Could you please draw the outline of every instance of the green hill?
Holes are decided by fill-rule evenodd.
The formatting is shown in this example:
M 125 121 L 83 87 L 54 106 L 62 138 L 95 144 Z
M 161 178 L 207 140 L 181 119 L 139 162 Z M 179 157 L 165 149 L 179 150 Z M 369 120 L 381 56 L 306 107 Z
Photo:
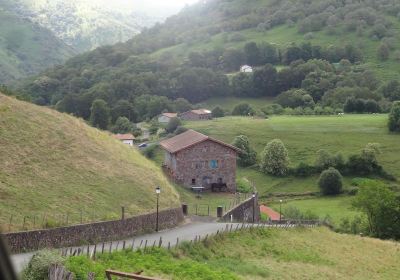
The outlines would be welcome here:
M 15 2 L 7 0 L 0 0 L 0 33 L 0 83 L 10 82 L 14 80 L 38 73 L 54 65 L 63 63 L 67 59 L 73 56 L 76 52 L 54 36 L 52 32 L 26 19 L 19 17 L 14 11 Z
M 289 90 L 303 89 L 290 94 L 296 101 L 280 99 L 279 103 L 285 107 L 304 107 L 317 105 L 342 110 L 346 99 L 352 97 L 368 100 L 377 111 L 387 112 L 392 101 L 400 98 L 400 85 L 396 82 L 383 88 L 386 82 L 398 78 L 400 71 L 399 29 L 400 25 L 397 15 L 400 11 L 400 6 L 392 1 L 354 2 L 321 0 L 315 1 L 229 0 L 209 0 L 187 7 L 161 24 L 145 30 L 126 43 L 105 47 L 74 57 L 61 67 L 50 69 L 37 76 L 21 82 L 17 87 L 20 95 L 36 103 L 56 106 L 58 110 L 74 114 L 85 119 L 89 119 L 91 103 L 96 99 L 104 99 L 115 112 L 115 119 L 119 116 L 129 116 L 134 123 L 152 118 L 164 110 L 180 110 L 172 101 L 178 98 L 184 98 L 193 103 L 203 102 L 210 98 L 224 98 L 228 96 L 273 98 Z M 128 101 L 135 112 L 127 114 L 120 111 L 116 104 L 120 100 Z M 255 73 L 238 75 L 239 66 L 245 64 L 254 65 Z
M 325 228 L 318 229 L 291 229 L 287 230 L 275 229 L 257 229 L 228 234 L 208 239 L 207 241 L 195 244 L 185 244 L 176 249 L 170 251 L 158 249 L 150 249 L 148 253 L 125 251 L 101 255 L 96 255 L 96 261 L 89 260 L 86 256 L 72 257 L 67 261 L 67 267 L 75 273 L 79 278 L 83 278 L 90 272 L 95 272 L 96 279 L 103 279 L 104 271 L 111 267 L 115 270 L 128 272 L 145 270 L 142 274 L 156 276 L 162 279 L 191 279 L 195 280 L 210 279 L 341 279 L 399 279 L 400 271 L 398 264 L 400 260 L 399 244 L 395 242 L 378 240 L 365 237 L 354 236 L 335 233 Z
M 80 212 L 82 211 L 84 221 L 102 220 L 120 217 L 121 206 L 125 206 L 127 215 L 133 215 L 153 211 L 155 207 L 155 199 L 154 188 L 158 185 L 162 187 L 161 206 L 165 208 L 179 205 L 179 196 L 163 175 L 160 169 L 146 159 L 135 149 L 130 148 L 111 137 L 109 134 L 90 127 L 80 120 L 68 115 L 17 100 L 0 94 L 0 224 L 6 231 L 12 214 L 11 229 L 21 229 L 24 215 L 26 217 L 26 228 L 32 228 L 35 216 L 36 226 L 42 223 L 45 218 L 50 226 L 66 223 L 66 215 L 68 214 L 69 223 L 80 221 Z

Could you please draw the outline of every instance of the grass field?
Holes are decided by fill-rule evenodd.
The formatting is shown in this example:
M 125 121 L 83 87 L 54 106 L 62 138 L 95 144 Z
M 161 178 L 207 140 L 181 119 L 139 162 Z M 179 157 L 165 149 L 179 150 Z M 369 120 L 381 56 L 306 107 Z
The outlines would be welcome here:
M 399 177 L 400 156 L 400 135 L 389 134 L 386 127 L 387 115 L 346 115 L 342 116 L 275 116 L 268 119 L 257 119 L 242 117 L 229 117 L 201 122 L 187 122 L 186 126 L 231 144 L 235 136 L 242 134 L 249 136 L 251 145 L 260 153 L 268 142 L 276 138 L 281 139 L 285 144 L 289 152 L 292 167 L 302 161 L 311 163 L 315 161 L 316 152 L 320 149 L 325 149 L 333 153 L 342 152 L 344 156 L 357 153 L 368 143 L 380 143 L 382 152 L 379 156 L 379 160 L 386 170 Z M 289 177 L 285 178 L 277 178 L 266 175 L 253 168 L 239 168 L 238 176 L 245 177 L 254 182 L 261 194 L 280 192 L 295 192 L 318 191 L 316 182 L 318 177 L 300 178 Z M 349 182 L 349 177 L 345 182 Z
M 125 206 L 127 215 L 136 215 L 141 213 L 154 211 L 155 197 L 154 190 L 157 185 L 162 186 L 161 208 L 179 206 L 179 195 L 163 175 L 159 167 L 145 158 L 135 149 L 130 148 L 111 137 L 109 134 L 90 127 L 82 121 L 71 116 L 10 98 L 0 94 L 0 223 L 4 230 L 22 229 L 24 215 L 26 218 L 25 228 L 32 228 L 34 220 L 38 228 L 46 221 L 51 226 L 65 224 L 68 215 L 69 223 L 80 221 L 80 212 L 83 212 L 83 222 L 87 221 L 120 218 L 121 206 Z M 10 216 L 13 215 L 10 228 Z
M 218 106 L 222 108 L 224 110 L 230 113 L 232 112 L 233 108 L 237 105 L 242 103 L 246 103 L 250 105 L 255 109 L 257 110 L 261 109 L 266 106 L 273 103 L 273 99 L 271 98 L 249 98 L 229 97 L 215 97 L 217 98 L 212 98 L 205 101 L 195 105 L 203 108 L 207 108 L 211 110 Z
M 75 273 L 78 279 L 84 279 L 89 272 L 95 272 L 96 279 L 104 279 L 104 270 L 109 268 L 128 272 L 144 270 L 144 275 L 159 277 L 163 279 L 188 279 L 192 280 L 215 279 L 331 279 L 398 279 L 400 275 L 400 247 L 399 243 L 343 234 L 334 233 L 326 228 L 308 229 L 298 229 L 285 230 L 273 229 L 258 229 L 232 233 L 209 239 L 205 242 L 193 244 L 182 244 L 180 248 L 169 251 L 158 249 L 145 253 L 141 252 L 123 251 L 110 254 L 98 255 L 96 261 L 88 260 L 85 256 L 73 257 L 67 260 L 67 267 Z
M 298 208 L 302 212 L 309 212 L 318 215 L 322 219 L 329 216 L 332 222 L 336 225 L 340 223 L 341 219 L 346 218 L 352 219 L 354 216 L 362 214 L 357 211 L 358 210 L 353 209 L 351 204 L 353 197 L 347 196 L 339 196 L 335 197 L 322 197 L 310 199 L 304 199 L 283 201 L 282 206 L 282 212 L 284 213 L 286 208 L 290 207 L 294 207 Z M 279 210 L 279 202 L 275 202 L 269 205 L 278 212 Z

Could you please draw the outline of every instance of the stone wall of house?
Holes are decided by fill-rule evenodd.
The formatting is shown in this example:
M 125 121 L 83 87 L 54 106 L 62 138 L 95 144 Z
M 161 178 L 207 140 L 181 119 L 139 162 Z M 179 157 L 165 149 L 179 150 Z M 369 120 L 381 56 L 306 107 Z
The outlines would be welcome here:
M 121 239 L 131 237 L 140 233 L 151 232 L 155 230 L 156 222 L 156 213 L 152 213 L 133 217 L 122 220 L 118 220 L 79 225 L 50 229 L 29 231 L 12 233 L 8 233 L 3 235 L 10 248 L 13 253 L 18 253 L 46 248 L 57 248 L 81 245 L 82 244 L 93 244 L 100 242 Z M 172 228 L 180 224 L 184 220 L 183 213 L 181 208 L 159 211 L 159 229 L 163 229 Z
M 254 210 L 254 222 L 259 222 L 260 220 L 260 211 L 258 203 L 258 193 L 254 198 L 252 197 L 240 204 L 226 213 L 225 213 L 221 219 L 223 221 L 229 222 L 232 219 L 233 222 L 249 222 L 249 223 L 253 222 L 253 208 Z
M 188 112 L 182 113 L 180 116 L 181 119 L 184 120 L 192 121 L 203 120 L 208 120 L 212 119 L 212 114 L 197 114 L 193 112 L 189 111 Z
M 218 183 L 220 178 L 227 185 L 229 192 L 236 192 L 236 159 L 237 155 L 235 150 L 210 140 L 208 140 L 176 153 L 176 167 L 174 175 L 176 181 L 189 188 L 193 186 L 204 187 L 210 189 L 212 183 Z M 211 165 L 211 161 L 217 161 L 217 167 L 212 169 Z

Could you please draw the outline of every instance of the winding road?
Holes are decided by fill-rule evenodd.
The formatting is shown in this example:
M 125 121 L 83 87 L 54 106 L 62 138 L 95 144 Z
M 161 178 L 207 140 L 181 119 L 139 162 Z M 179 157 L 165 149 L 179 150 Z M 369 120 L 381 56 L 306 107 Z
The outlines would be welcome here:
M 191 222 L 178 227 L 158 232 L 139 236 L 135 236 L 129 239 L 110 242 L 105 243 L 105 251 L 110 249 L 110 245 L 112 244 L 112 250 L 115 250 L 117 245 L 121 248 L 124 241 L 126 248 L 132 248 L 132 242 L 134 239 L 134 248 L 143 247 L 146 240 L 147 240 L 147 246 L 152 246 L 155 241 L 157 245 L 161 236 L 162 240 L 162 246 L 168 246 L 168 242 L 172 246 L 176 245 L 178 238 L 179 242 L 193 240 L 200 235 L 203 239 L 208 234 L 213 234 L 218 231 L 225 230 L 227 226 L 230 228 L 232 224 L 232 229 L 236 228 L 238 224 L 209 222 Z M 31 259 L 35 252 L 29 252 L 31 253 L 16 254 L 12 256 L 12 261 L 17 272 L 21 271 Z M 101 249 L 102 243 L 97 244 L 97 250 Z M 94 249 L 94 245 L 89 247 L 90 252 Z M 72 247 L 72 252 L 74 250 L 83 247 Z M 84 247 L 86 254 L 87 246 Z

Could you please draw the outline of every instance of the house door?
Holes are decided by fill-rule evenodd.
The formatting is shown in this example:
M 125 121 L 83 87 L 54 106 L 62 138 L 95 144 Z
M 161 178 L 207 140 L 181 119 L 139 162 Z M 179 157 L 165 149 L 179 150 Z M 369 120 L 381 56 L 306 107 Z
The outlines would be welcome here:
M 205 189 L 209 189 L 211 186 L 211 178 L 208 176 L 204 176 L 202 180 L 202 185 Z

